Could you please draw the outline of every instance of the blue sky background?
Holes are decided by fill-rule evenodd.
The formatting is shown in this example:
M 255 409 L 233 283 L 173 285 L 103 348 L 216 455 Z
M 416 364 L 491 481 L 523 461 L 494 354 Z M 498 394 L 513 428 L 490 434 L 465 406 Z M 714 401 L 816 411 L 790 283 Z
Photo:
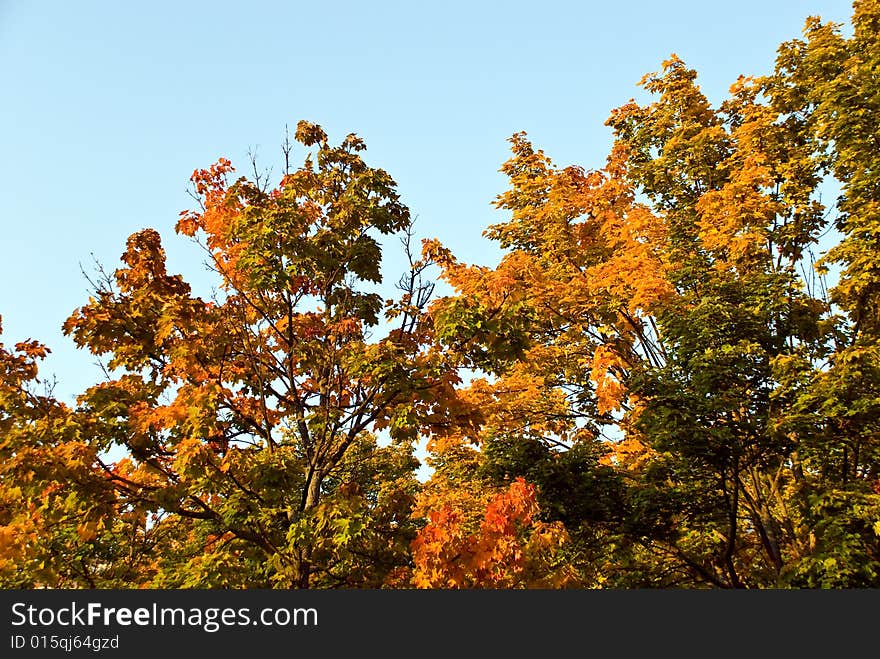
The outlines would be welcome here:
M 354 131 L 367 142 L 366 161 L 390 172 L 415 216 L 420 236 L 439 237 L 461 260 L 492 264 L 498 251 L 480 236 L 486 226 L 504 217 L 490 205 L 506 184 L 498 169 L 508 156 L 506 138 L 522 129 L 560 165 L 602 166 L 611 138 L 604 122 L 611 109 L 641 94 L 635 83 L 674 51 L 699 73 L 704 92 L 717 103 L 738 75 L 770 71 L 778 43 L 799 36 L 807 15 L 847 23 L 852 4 L 841 0 L 744 0 L 723 4 L 674 0 L 663 2 L 273 2 L 36 2 L 0 0 L 0 77 L 4 90 L 0 113 L 0 305 L 6 346 L 32 336 L 54 350 L 43 371 L 58 376 L 57 394 L 65 401 L 101 377 L 90 355 L 77 350 L 59 328 L 69 314 L 88 299 L 88 287 L 79 266 L 91 270 L 92 254 L 112 272 L 130 233 L 151 226 L 163 233 L 171 270 L 184 273 L 202 294 L 208 287 L 198 251 L 172 231 L 179 212 L 193 204 L 186 192 L 190 172 L 227 156 L 241 171 L 248 168 L 248 152 L 255 149 L 262 164 L 279 168 L 283 127 L 304 118 L 323 125 L 335 142 Z

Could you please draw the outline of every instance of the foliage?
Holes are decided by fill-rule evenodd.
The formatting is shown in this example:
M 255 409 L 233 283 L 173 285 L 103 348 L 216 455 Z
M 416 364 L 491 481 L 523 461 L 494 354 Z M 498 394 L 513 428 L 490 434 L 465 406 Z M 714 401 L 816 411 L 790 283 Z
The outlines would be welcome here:
M 107 379 L 82 393 L 73 409 L 55 400 L 36 372 L 47 348 L 30 340 L 0 352 L 0 583 L 13 587 L 628 588 L 632 587 L 839 588 L 880 586 L 880 0 L 856 0 L 850 37 L 839 26 L 809 17 L 802 37 L 781 45 L 771 74 L 738 79 L 717 107 L 700 91 L 696 73 L 674 54 L 640 82 L 650 100 L 615 108 L 607 121 L 615 139 L 603 167 L 558 166 L 521 131 L 510 138 L 511 158 L 501 167 L 510 185 L 495 203 L 505 217 L 484 233 L 504 251 L 496 267 L 463 263 L 435 239 L 415 254 L 413 223 L 390 175 L 363 162 L 364 143 L 353 134 L 334 147 L 320 126 L 300 121 L 295 136 L 304 164 L 291 171 L 287 143 L 284 175 L 273 189 L 263 175 L 236 178 L 225 158 L 191 176 L 198 208 L 181 212 L 176 231 L 203 246 L 219 288 L 210 301 L 196 296 L 182 276 L 168 273 L 160 233 L 147 228 L 130 236 L 118 270 L 99 273 L 92 296 L 63 326 L 77 345 L 106 360 Z M 383 242 L 397 236 L 409 265 L 393 298 L 381 296 Z M 414 446 L 426 439 L 430 479 L 419 481 Z M 432 300 L 435 272 L 454 292 Z

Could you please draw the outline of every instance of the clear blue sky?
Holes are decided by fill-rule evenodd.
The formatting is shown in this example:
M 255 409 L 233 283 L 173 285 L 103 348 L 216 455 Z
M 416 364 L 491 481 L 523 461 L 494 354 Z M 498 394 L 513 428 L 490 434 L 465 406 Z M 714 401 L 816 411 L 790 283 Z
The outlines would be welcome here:
M 89 295 L 79 264 L 89 269 L 92 254 L 112 271 L 130 233 L 151 226 L 163 233 L 171 268 L 198 282 L 202 276 L 201 256 L 172 231 L 179 211 L 192 205 L 186 191 L 190 173 L 224 155 L 244 170 L 249 150 L 256 149 L 262 163 L 277 166 L 283 127 L 304 118 L 323 125 L 335 141 L 354 131 L 367 141 L 367 161 L 389 171 L 418 221 L 420 235 L 440 237 L 462 260 L 494 264 L 498 252 L 480 236 L 485 226 L 503 218 L 490 204 L 506 183 L 497 170 L 507 157 L 507 137 L 522 129 L 558 163 L 601 167 L 611 139 L 603 124 L 611 109 L 640 94 L 635 83 L 674 51 L 699 72 L 701 86 L 717 102 L 740 73 L 760 74 L 770 70 L 778 43 L 799 36 L 807 15 L 847 23 L 852 5 L 844 0 L 741 0 L 731 3 L 685 1 L 649 2 L 293 2 L 76 2 L 0 0 L 0 77 L 5 91 L 0 109 L 0 182 L 3 204 L 0 219 L 0 305 L 6 346 L 30 336 L 47 343 L 54 352 L 43 373 L 58 375 L 58 394 L 66 401 L 98 377 L 90 355 L 75 350 L 59 326 Z

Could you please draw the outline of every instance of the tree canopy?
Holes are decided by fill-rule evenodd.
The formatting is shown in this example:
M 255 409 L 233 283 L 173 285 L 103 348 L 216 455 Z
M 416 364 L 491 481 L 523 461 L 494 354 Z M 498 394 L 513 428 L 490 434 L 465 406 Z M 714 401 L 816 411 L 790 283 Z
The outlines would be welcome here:
M 182 275 L 168 273 L 161 235 L 148 227 L 129 237 L 117 269 L 97 272 L 91 296 L 63 324 L 66 335 L 106 364 L 106 377 L 65 406 L 39 377 L 38 366 L 48 349 L 35 340 L 0 348 L 0 583 L 6 587 L 285 588 L 843 588 L 880 586 L 880 0 L 854 2 L 851 35 L 817 18 L 807 19 L 802 37 L 780 45 L 772 74 L 738 79 L 717 107 L 700 91 L 696 73 L 674 54 L 640 82 L 651 99 L 614 108 L 606 123 L 615 138 L 604 165 L 557 165 L 522 132 L 511 136 L 506 189 L 495 202 L 504 219 L 484 232 L 504 253 L 497 266 L 464 263 L 436 239 L 416 240 L 412 219 L 390 174 L 365 162 L 365 143 L 353 133 L 336 146 L 320 126 L 301 120 L 277 186 L 261 175 L 239 176 L 226 158 L 191 175 L 195 208 L 180 212 L 176 234 L 201 246 L 217 286 L 210 300 L 196 296 Z M 403 268 L 393 296 L 385 296 L 383 258 L 397 245 Z M 430 478 L 418 479 L 417 441 L 426 439 Z M 439 280 L 452 292 L 435 295 Z

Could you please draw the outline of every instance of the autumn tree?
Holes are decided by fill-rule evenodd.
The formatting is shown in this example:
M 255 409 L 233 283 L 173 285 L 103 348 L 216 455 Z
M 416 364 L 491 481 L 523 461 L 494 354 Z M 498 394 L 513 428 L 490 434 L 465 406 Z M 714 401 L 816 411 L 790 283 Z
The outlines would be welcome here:
M 792 583 L 812 587 L 876 586 L 880 577 L 880 485 L 880 408 L 877 403 L 880 390 L 880 336 L 878 332 L 878 252 L 880 184 L 878 177 L 878 136 L 880 132 L 880 78 L 880 4 L 874 0 L 859 0 L 853 4 L 852 37 L 844 38 L 839 25 L 808 19 L 803 37 L 781 46 L 776 75 L 788 88 L 787 103 L 804 106 L 817 147 L 840 188 L 834 224 L 840 238 L 819 263 L 820 271 L 838 273 L 838 283 L 830 291 L 833 314 L 827 322 L 833 335 L 832 347 L 818 364 L 797 358 L 779 363 L 778 425 L 798 445 L 796 470 L 799 493 L 796 517 L 803 547 L 792 574 Z
M 668 229 L 665 262 L 674 294 L 654 313 L 664 356 L 663 363 L 632 371 L 629 389 L 645 401 L 633 423 L 655 453 L 644 476 L 653 496 L 665 498 L 673 514 L 675 533 L 651 541 L 695 581 L 726 587 L 779 585 L 797 551 L 784 491 L 792 484 L 791 457 L 796 445 L 776 427 L 772 395 L 777 389 L 775 365 L 794 356 L 814 362 L 822 358 L 831 338 L 819 324 L 831 311 L 802 280 L 801 267 L 825 226 L 825 209 L 817 197 L 823 162 L 816 154 L 807 117 L 782 102 L 788 89 L 778 78 L 740 79 L 731 89 L 731 97 L 715 111 L 695 85 L 695 73 L 673 57 L 659 74 L 648 76 L 643 84 L 660 98 L 646 108 L 630 104 L 613 113 L 610 123 L 629 154 L 628 177 L 663 215 Z
M 395 568 L 406 563 L 414 528 L 409 512 L 417 486 L 412 446 L 416 433 L 413 415 L 429 416 L 452 381 L 430 349 L 431 334 L 422 314 L 433 287 L 421 277 L 428 264 L 411 258 L 396 299 L 385 301 L 379 293 L 384 237 L 412 239 L 412 221 L 390 175 L 363 162 L 364 143 L 353 134 L 334 147 L 320 126 L 300 121 L 295 139 L 307 152 L 302 167 L 285 172 L 278 187 L 270 189 L 262 177 L 232 179 L 233 166 L 225 159 L 191 177 L 199 208 L 181 213 L 176 231 L 201 243 L 220 287 L 213 300 L 197 298 L 180 275 L 168 274 L 158 232 L 148 228 L 129 237 L 121 268 L 99 280 L 92 298 L 66 321 L 65 331 L 96 355 L 107 355 L 112 378 L 88 390 L 80 399 L 81 413 L 93 421 L 91 441 L 103 454 L 123 451 L 122 457 L 102 465 L 122 502 L 150 514 L 152 526 L 172 530 L 147 583 L 167 587 L 244 586 L 379 586 Z M 376 432 L 385 431 L 390 443 L 380 446 Z
M 478 445 L 482 470 L 504 483 L 524 475 L 549 497 L 540 502 L 543 519 L 564 521 L 585 584 L 741 587 L 795 585 L 853 586 L 877 583 L 876 401 L 872 225 L 875 207 L 877 2 L 856 2 L 853 39 L 844 39 L 836 26 L 808 20 L 805 40 L 782 45 L 773 74 L 737 80 L 723 104 L 714 108 L 696 84 L 696 73 L 674 55 L 641 83 L 655 100 L 645 105 L 628 102 L 608 119 L 616 140 L 604 168 L 591 171 L 575 166 L 558 168 L 521 133 L 511 138 L 513 157 L 503 166 L 511 187 L 497 202 L 511 217 L 486 232 L 507 251 L 497 268 L 461 265 L 448 252 L 440 262 L 458 294 L 436 303 L 438 338 L 468 366 L 484 373 L 465 388 L 487 414 L 477 429 L 462 429 L 461 437 Z M 815 248 L 834 214 L 843 239 L 813 271 Z M 844 196 L 829 209 L 821 188 L 832 174 L 843 183 Z M 840 283 L 826 296 L 822 264 L 842 264 Z

